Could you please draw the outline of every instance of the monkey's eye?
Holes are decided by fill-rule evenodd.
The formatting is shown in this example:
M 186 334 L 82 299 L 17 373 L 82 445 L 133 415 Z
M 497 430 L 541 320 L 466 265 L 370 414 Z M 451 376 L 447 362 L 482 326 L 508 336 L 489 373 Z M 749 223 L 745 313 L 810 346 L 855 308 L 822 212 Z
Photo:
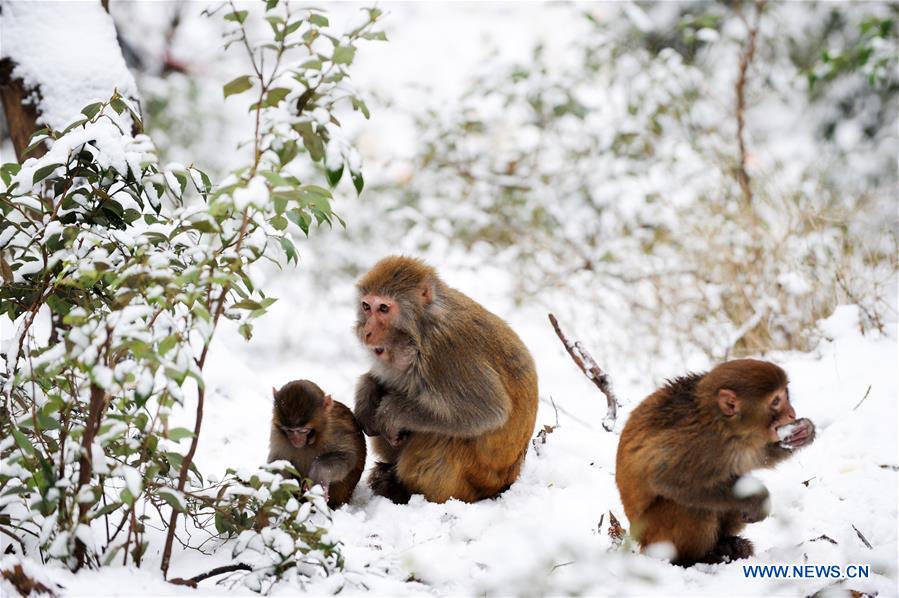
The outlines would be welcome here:
M 379 311 L 382 313 L 388 313 L 390 308 L 388 304 L 384 303 L 382 303 L 379 307 Z
M 771 406 L 775 408 L 776 408 L 779 406 L 781 399 L 780 397 L 777 397 L 772 401 Z
M 368 303 L 363 301 L 361 304 L 363 311 L 367 312 L 371 311 L 371 307 Z

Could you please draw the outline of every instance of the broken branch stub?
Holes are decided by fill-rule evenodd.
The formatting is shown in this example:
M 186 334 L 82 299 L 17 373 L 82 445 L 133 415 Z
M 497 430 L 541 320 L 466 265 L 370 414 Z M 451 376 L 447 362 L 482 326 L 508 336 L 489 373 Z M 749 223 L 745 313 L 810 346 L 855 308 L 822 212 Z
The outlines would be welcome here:
M 556 333 L 574 362 L 581 370 L 607 398 L 607 413 L 602 422 L 603 428 L 607 431 L 612 431 L 617 418 L 618 401 L 613 391 L 611 382 L 608 376 L 597 364 L 590 354 L 579 341 L 570 341 L 562 331 L 555 316 L 550 313 L 548 317 Z

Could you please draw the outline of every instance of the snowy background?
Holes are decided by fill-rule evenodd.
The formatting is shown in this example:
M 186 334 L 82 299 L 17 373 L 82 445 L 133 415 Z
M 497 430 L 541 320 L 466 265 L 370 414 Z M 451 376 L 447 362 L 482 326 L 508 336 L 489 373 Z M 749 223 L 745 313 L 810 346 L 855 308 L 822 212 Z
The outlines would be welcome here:
M 558 427 L 529 452 L 520 480 L 498 499 L 470 505 L 454 501 L 439 506 L 415 497 L 409 505 L 394 505 L 360 485 L 351 503 L 333 514 L 332 534 L 344 544 L 346 571 L 301 588 L 282 583 L 271 594 L 486 595 L 810 595 L 822 589 L 846 588 L 881 596 L 899 596 L 897 394 L 897 345 L 894 279 L 886 286 L 885 330 L 861 332 L 865 315 L 857 306 L 844 305 L 819 319 L 813 340 L 800 351 L 776 351 L 762 355 L 787 369 L 796 412 L 819 425 L 816 443 L 776 470 L 757 473 L 772 492 L 772 516 L 744 532 L 756 545 L 756 557 L 732 564 L 681 569 L 615 544 L 609 534 L 611 513 L 627 527 L 613 478 L 617 435 L 630 410 L 665 378 L 709 366 L 712 358 L 695 347 L 667 350 L 635 331 L 639 315 L 623 312 L 601 315 L 591 297 L 602 292 L 604 280 L 572 280 L 573 291 L 529 281 L 524 294 L 514 258 L 483 243 L 457 245 L 437 235 L 421 244 L 434 228 L 403 228 L 404 219 L 381 213 L 385 204 L 394 207 L 397 183 L 415 178 L 422 106 L 455 106 L 472 75 L 531 59 L 535 44 L 563 64 L 570 59 L 572 41 L 592 34 L 582 6 L 499 3 L 384 4 L 389 42 L 365 45 L 353 67 L 353 84 L 371 97 L 372 119 L 348 118 L 344 127 L 362 153 L 368 189 L 358 201 L 346 187 L 334 203 L 348 227 L 316 231 L 301 243 L 298 268 L 259 270 L 257 281 L 279 299 L 246 342 L 228 320 L 217 331 L 206 373 L 209 403 L 196 462 L 203 472 L 223 472 L 228 467 L 254 467 L 266 459 L 271 388 L 297 378 L 313 379 L 336 399 L 351 406 L 355 381 L 368 364 L 352 333 L 354 282 L 360 271 L 387 253 L 402 252 L 422 256 L 436 266 L 445 280 L 506 319 L 529 347 L 537 361 L 541 403 L 536 424 Z M 240 68 L 239 57 L 221 54 L 218 23 L 200 15 L 204 4 L 112 3 L 120 38 L 143 61 L 134 73 L 151 135 L 172 161 L 200 155 L 210 173 L 222 173 L 240 163 L 242 152 L 228 150 L 246 135 L 246 106 L 221 101 L 221 84 Z M 165 584 L 155 567 L 85 571 L 76 575 L 30 562 L 27 570 L 37 578 L 59 584 L 66 595 L 248 594 L 246 587 L 208 580 L 195 590 Z M 559 313 L 563 329 L 582 339 L 611 376 L 622 405 L 614 433 L 604 432 L 605 399 L 568 358 L 546 319 L 549 310 Z M 746 579 L 743 564 L 870 564 L 872 577 L 850 581 Z M 230 561 L 230 551 L 207 544 L 206 555 L 176 549 L 170 575 L 188 577 Z M 590 9 L 596 18 L 621 21 L 623 27 L 646 26 L 647 15 L 635 5 L 597 4 Z M 812 129 L 798 113 L 756 111 L 749 120 L 761 130 Z M 802 159 L 816 148 L 802 137 L 781 156 L 760 152 L 757 162 Z M 357 5 L 328 5 L 333 22 L 352 19 Z M 895 135 L 874 150 L 878 157 L 896 165 Z M 895 222 L 895 197 L 878 212 Z M 191 426 L 194 403 L 183 405 L 183 426 Z M 451 205 L 431 202 L 432 214 L 451 213 Z M 160 530 L 146 559 L 159 559 Z M 849 154 L 858 140 L 844 131 Z M 165 60 L 186 73 L 164 71 Z M 173 30 L 170 17 L 177 10 L 181 21 Z M 3 162 L 13 159 L 7 143 Z

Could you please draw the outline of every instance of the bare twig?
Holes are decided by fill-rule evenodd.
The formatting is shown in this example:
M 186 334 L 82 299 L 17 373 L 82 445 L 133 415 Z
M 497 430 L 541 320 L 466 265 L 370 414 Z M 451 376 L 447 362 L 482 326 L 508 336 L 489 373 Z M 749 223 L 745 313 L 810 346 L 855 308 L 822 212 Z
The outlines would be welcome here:
M 556 569 L 574 564 L 575 561 L 567 561 L 569 562 L 565 562 L 558 564 L 552 566 L 550 573 L 554 572 Z
M 200 574 L 188 579 L 180 578 L 174 578 L 169 582 L 176 585 L 185 585 L 191 587 L 196 588 L 198 584 L 206 579 L 226 573 L 229 573 L 241 570 L 246 571 L 252 571 L 252 566 L 241 563 L 228 565 L 215 568 L 207 572 Z
M 571 357 L 579 368 L 599 389 L 607 397 L 607 413 L 602 423 L 603 427 L 606 431 L 612 431 L 617 417 L 617 410 L 619 403 L 614 393 L 609 377 L 596 363 L 579 341 L 571 342 L 563 333 L 554 315 L 550 313 L 548 317 L 557 335 L 560 339 Z
M 838 542 L 833 539 L 825 534 L 820 535 L 820 536 L 810 539 L 809 542 L 822 541 L 826 541 L 834 545 L 838 545 Z
M 855 532 L 859 538 L 868 549 L 874 549 L 870 543 L 854 524 L 850 524 L 852 528 Z
M 737 137 L 739 156 L 739 162 L 737 170 L 737 179 L 740 186 L 742 196 L 745 204 L 749 206 L 752 202 L 751 182 L 747 169 L 747 152 L 745 140 L 745 111 L 746 107 L 745 92 L 747 77 L 747 72 L 755 56 L 756 42 L 761 14 L 765 4 L 765 0 L 755 0 L 755 19 L 751 25 L 743 18 L 742 14 L 739 15 L 746 25 L 748 37 L 740 56 L 738 76 L 735 87 L 736 95 L 736 107 Z
M 869 385 L 866 391 L 866 392 L 862 398 L 856 405 L 853 409 L 853 411 L 858 409 L 858 408 L 864 401 L 869 395 L 872 387 L 873 386 Z

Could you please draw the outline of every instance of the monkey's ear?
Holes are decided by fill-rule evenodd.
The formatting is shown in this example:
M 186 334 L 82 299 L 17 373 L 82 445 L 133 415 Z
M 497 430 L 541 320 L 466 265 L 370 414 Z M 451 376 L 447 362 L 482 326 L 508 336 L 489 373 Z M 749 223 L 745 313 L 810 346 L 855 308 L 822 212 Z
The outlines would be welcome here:
M 332 407 L 333 406 L 333 402 L 332 398 L 330 394 L 326 394 L 324 398 L 323 406 L 325 410 L 325 411 L 329 411 Z
M 432 304 L 434 297 L 434 288 L 431 282 L 426 281 L 422 283 L 419 287 L 419 295 L 422 305 L 426 306 Z
M 728 389 L 720 389 L 718 392 L 718 404 L 721 411 L 724 415 L 731 416 L 740 412 L 741 402 L 738 396 L 732 391 Z
M 277 399 L 277 390 L 273 385 L 272 390 L 272 394 L 273 398 Z

